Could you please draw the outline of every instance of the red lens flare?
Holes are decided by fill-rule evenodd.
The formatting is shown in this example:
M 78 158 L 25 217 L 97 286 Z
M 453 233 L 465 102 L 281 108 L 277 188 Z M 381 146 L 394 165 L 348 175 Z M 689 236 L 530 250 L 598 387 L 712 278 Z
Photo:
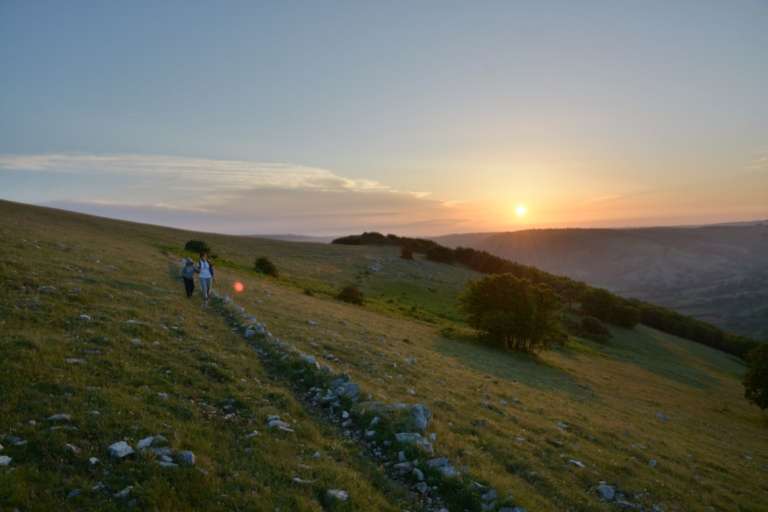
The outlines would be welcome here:
M 244 291 L 245 287 L 243 283 L 238 281 L 233 284 L 233 288 L 235 292 L 240 293 Z

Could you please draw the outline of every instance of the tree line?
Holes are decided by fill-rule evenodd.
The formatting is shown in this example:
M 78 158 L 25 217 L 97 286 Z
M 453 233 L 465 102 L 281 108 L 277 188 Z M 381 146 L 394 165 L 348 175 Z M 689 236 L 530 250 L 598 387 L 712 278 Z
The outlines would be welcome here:
M 761 344 L 755 340 L 725 332 L 716 326 L 657 305 L 635 299 L 626 299 L 607 291 L 567 277 L 554 275 L 536 268 L 499 257 L 484 251 L 463 247 L 452 249 L 431 240 L 403 237 L 392 234 L 384 235 L 377 232 L 367 232 L 360 235 L 347 236 L 333 240 L 333 244 L 356 245 L 377 245 L 398 246 L 410 253 L 423 254 L 428 260 L 446 264 L 460 264 L 483 274 L 509 274 L 519 279 L 525 279 L 536 285 L 543 285 L 553 292 L 562 304 L 573 310 L 578 303 L 581 313 L 620 327 L 631 328 L 640 323 L 664 332 L 685 338 L 743 358 L 752 349 Z

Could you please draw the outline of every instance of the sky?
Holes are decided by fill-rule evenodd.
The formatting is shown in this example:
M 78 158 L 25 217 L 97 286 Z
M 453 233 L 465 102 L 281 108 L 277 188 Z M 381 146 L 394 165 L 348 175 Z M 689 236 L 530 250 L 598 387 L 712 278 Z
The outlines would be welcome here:
M 768 3 L 764 1 L 519 1 L 171 2 L 57 2 L 0 0 L 0 198 L 195 230 L 247 234 L 283 233 L 333 235 L 374 230 L 412 235 L 550 227 L 629 226 L 692 224 L 768 219 Z

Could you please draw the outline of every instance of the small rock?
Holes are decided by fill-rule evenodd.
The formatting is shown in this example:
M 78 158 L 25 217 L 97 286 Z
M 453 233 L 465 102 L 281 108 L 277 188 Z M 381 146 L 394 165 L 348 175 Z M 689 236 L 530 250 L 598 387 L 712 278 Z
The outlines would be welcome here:
M 124 441 L 119 441 L 109 446 L 108 450 L 110 455 L 115 458 L 121 459 L 134 453 L 133 448 Z
M 65 361 L 68 364 L 85 364 L 86 362 L 84 359 L 80 358 L 66 358 Z
M 351 416 L 350 415 L 348 411 L 344 410 L 343 410 L 341 414 L 342 419 L 346 420 L 347 419 Z
M 660 411 L 656 413 L 656 417 L 659 421 L 663 422 L 667 422 L 669 419 L 669 417 L 664 413 Z
M 245 436 L 246 439 L 251 439 L 259 435 L 259 432 L 255 430 Z
M 133 346 L 141 346 L 142 344 L 142 343 L 141 339 L 137 338 L 134 338 L 130 340 L 130 341 Z
M 318 324 L 318 322 L 313 320 L 309 320 L 307 321 L 308 325 L 313 326 L 317 326 Z
M 338 489 L 330 489 L 326 491 L 326 496 L 329 500 L 333 502 L 333 501 L 346 502 L 349 498 L 347 491 Z
M 578 460 L 574 459 L 569 459 L 568 463 L 572 465 L 576 466 L 580 468 L 584 468 L 586 467 L 584 463 Z
M 648 464 L 651 468 L 655 468 L 657 465 L 657 460 L 655 459 L 651 459 Z
M 315 482 L 314 480 L 309 480 L 303 479 L 299 477 L 293 477 L 292 480 L 295 483 L 301 485 L 309 485 Z
M 154 440 L 154 436 L 148 436 L 138 441 L 137 445 L 137 449 L 142 450 L 146 449 L 152 446 L 153 440 Z
M 423 472 L 418 468 L 414 468 L 412 472 L 415 479 L 420 482 L 424 481 L 425 477 Z
M 76 446 L 70 443 L 64 444 L 64 448 L 76 455 L 80 453 L 81 449 Z
M 429 487 L 424 481 L 418 483 L 413 487 L 421 494 L 427 494 L 429 490 Z
M 8 456 L 2 455 L 0 455 L 0 466 L 8 466 L 12 462 L 12 458 Z
M 164 392 L 158 392 L 157 395 L 160 399 L 167 400 L 169 397 L 168 393 Z
M 69 499 L 74 498 L 80 495 L 81 494 L 81 490 L 79 489 L 73 489 L 67 494 L 67 498 Z
M 403 462 L 407 461 L 407 458 L 404 451 L 399 451 L 398 454 L 398 460 L 399 462 Z
M 127 498 L 130 494 L 133 488 L 133 486 L 127 486 L 127 487 L 113 495 L 115 498 L 122 499 Z
M 184 450 L 186 451 L 181 451 L 177 453 L 176 457 L 179 463 L 185 465 L 195 465 L 196 459 L 195 455 L 192 451 Z
M 82 321 L 89 322 L 92 320 L 91 316 L 86 314 L 82 314 L 77 318 Z
M 395 434 L 397 442 L 408 445 L 413 445 L 420 449 L 421 449 L 428 453 L 433 453 L 433 448 L 431 443 L 426 439 L 421 436 L 421 434 L 412 432 L 403 432 Z
M 160 460 L 156 463 L 160 466 L 164 468 L 177 468 L 178 464 L 171 462 L 173 461 L 167 460 Z
M 495 489 L 491 489 L 481 495 L 481 500 L 484 502 L 489 502 L 493 501 L 497 499 L 497 492 Z
M 601 498 L 605 501 L 612 501 L 615 497 L 615 491 L 614 487 L 609 485 L 605 483 L 600 483 L 597 487 L 597 491 Z
M 99 463 L 101 461 L 96 457 L 90 457 L 89 460 L 89 462 L 91 465 L 95 465 Z

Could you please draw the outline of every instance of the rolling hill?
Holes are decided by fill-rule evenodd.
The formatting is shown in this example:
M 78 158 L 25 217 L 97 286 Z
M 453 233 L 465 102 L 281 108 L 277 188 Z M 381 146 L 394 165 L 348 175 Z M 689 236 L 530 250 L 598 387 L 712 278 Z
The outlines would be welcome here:
M 470 247 L 605 288 L 622 296 L 636 298 L 659 304 L 712 323 L 732 332 L 756 338 L 768 339 L 768 221 L 695 227 L 613 229 L 553 229 L 527 230 L 504 233 L 480 233 L 439 237 L 434 240 L 451 247 L 462 246 Z
M 613 340 L 605 345 L 574 337 L 564 346 L 536 357 L 500 352 L 470 339 L 456 306 L 456 296 L 476 272 L 422 260 L 400 260 L 398 248 L 317 244 L 197 233 L 112 220 L 0 201 L 4 253 L 0 261 L 0 361 L 0 457 L 0 510 L 440 510 L 613 511 L 768 510 L 768 433 L 765 415 L 742 399 L 742 362 L 719 351 L 642 326 L 629 330 L 612 327 Z M 185 241 L 203 238 L 216 252 L 218 300 L 204 310 L 198 296 L 186 300 L 177 275 Z M 421 405 L 432 414 L 417 446 L 411 446 L 384 412 L 384 404 L 402 404 L 405 411 Z M 363 308 L 333 299 L 340 286 L 358 285 L 368 298 Z M 259 255 L 269 257 L 282 272 L 277 280 L 250 270 Z M 119 458 L 108 449 L 122 440 L 136 452 Z M 235 281 L 244 283 L 244 293 L 231 291 Z

